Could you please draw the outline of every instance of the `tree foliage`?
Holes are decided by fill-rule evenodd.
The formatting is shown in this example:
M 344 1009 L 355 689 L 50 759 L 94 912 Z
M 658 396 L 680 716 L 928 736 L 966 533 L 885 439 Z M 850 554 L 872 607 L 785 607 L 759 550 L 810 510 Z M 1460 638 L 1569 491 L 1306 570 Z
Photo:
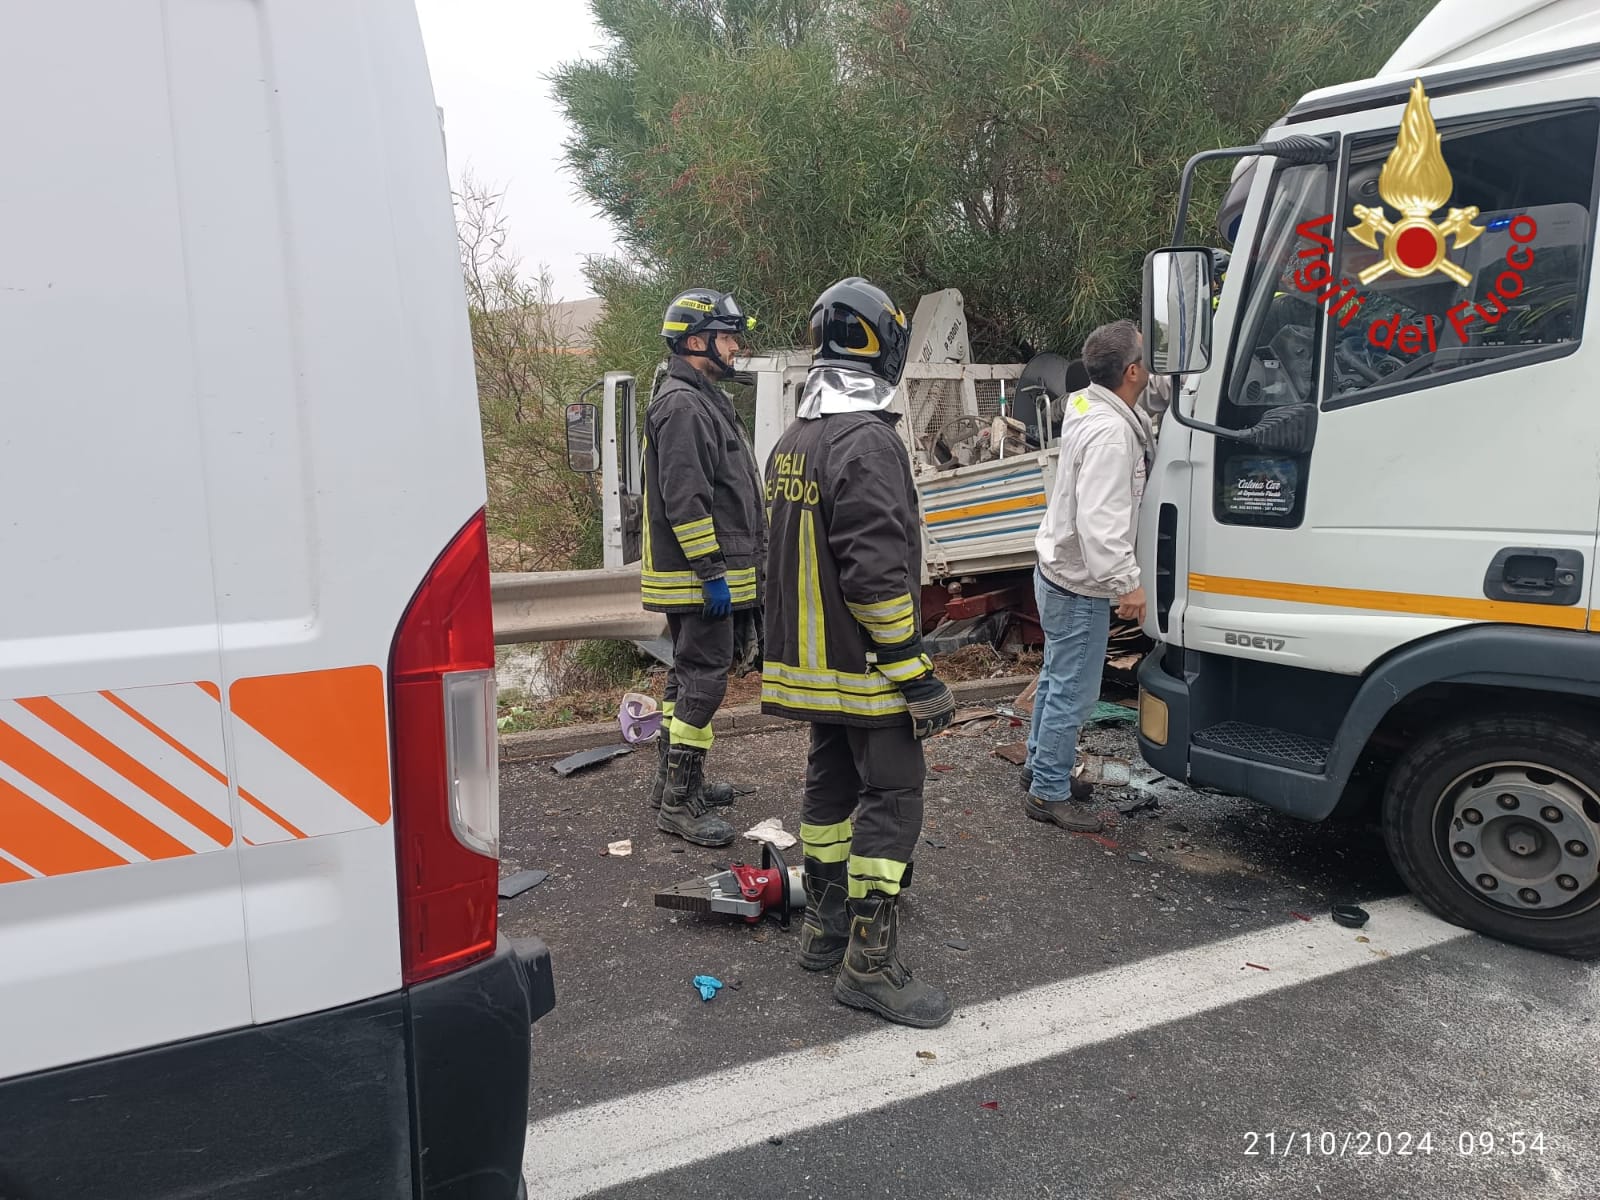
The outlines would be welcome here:
M 457 224 L 473 345 L 489 494 L 487 516 L 495 570 L 533 571 L 599 566 L 599 522 L 592 478 L 568 470 L 565 451 L 565 403 L 576 398 L 594 375 L 594 360 L 573 352 L 571 331 L 562 326 L 547 273 L 529 279 L 508 250 L 500 195 L 467 176 L 456 196 Z
M 1430 4 L 1424 0 L 1131 0 L 591 0 L 609 42 L 601 58 L 562 66 L 553 83 L 573 130 L 567 159 L 583 190 L 621 229 L 625 257 L 591 264 L 590 279 L 608 306 L 599 338 L 606 366 L 643 367 L 660 353 L 653 336 L 664 302 L 680 287 L 701 285 L 732 289 L 763 319 L 761 337 L 773 346 L 798 343 L 812 297 L 842 274 L 861 273 L 881 282 L 908 307 L 920 293 L 951 286 L 962 289 L 978 357 L 1006 360 L 1049 348 L 1074 353 L 1092 326 L 1136 311 L 1143 253 L 1169 240 L 1181 167 L 1196 150 L 1252 142 L 1306 90 L 1372 74 Z M 1197 199 L 1196 220 L 1209 223 L 1227 172 L 1213 167 Z

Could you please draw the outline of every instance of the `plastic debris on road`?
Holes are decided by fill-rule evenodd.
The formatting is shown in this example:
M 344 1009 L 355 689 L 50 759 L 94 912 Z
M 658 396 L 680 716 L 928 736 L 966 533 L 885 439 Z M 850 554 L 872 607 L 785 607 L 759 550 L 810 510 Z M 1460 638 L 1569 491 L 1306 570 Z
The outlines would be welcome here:
M 697 988 L 703 1001 L 711 1001 L 724 985 L 719 979 L 706 975 L 701 975 L 693 978 L 692 985 Z
M 781 850 L 790 848 L 796 844 L 798 839 L 795 835 L 783 829 L 781 818 L 773 817 L 762 821 L 750 829 L 744 832 L 743 837 L 749 840 L 767 843 Z
M 499 899 L 512 899 L 539 885 L 548 878 L 548 871 L 536 869 L 525 869 L 499 881 L 498 895 Z
M 577 771 L 589 768 L 610 760 L 634 752 L 631 746 L 623 744 L 603 747 L 581 751 L 552 764 L 551 769 L 557 774 L 563 777 L 569 776 Z
M 633 851 L 633 845 L 631 839 L 625 839 L 607 844 L 607 855 L 617 857 L 626 857 L 631 855 Z

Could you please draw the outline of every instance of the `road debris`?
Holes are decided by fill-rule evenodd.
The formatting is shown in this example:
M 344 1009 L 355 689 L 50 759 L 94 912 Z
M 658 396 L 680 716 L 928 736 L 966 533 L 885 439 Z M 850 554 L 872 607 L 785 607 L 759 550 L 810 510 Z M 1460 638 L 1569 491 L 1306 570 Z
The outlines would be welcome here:
M 1244 967 L 1255 969 L 1261 971 L 1270 971 L 1269 967 L 1251 962 L 1245 962 Z
M 958 951 L 965 951 L 969 950 L 969 944 L 966 940 L 957 938 L 958 939 L 950 939 L 945 942 L 945 946 Z
M 589 768 L 633 752 L 633 747 L 623 744 L 591 749 L 579 752 L 551 764 L 551 769 L 560 776 L 567 777 L 578 771 Z
M 1364 927 L 1370 919 L 1370 914 L 1364 909 L 1357 905 L 1351 904 L 1337 904 L 1332 906 L 1331 913 L 1333 920 L 1342 927 L 1358 929 Z
M 1131 861 L 1141 863 L 1149 863 L 1153 861 L 1151 857 L 1146 851 L 1129 851 L 1126 856 Z
M 1117 805 L 1117 810 L 1120 815 L 1129 816 L 1145 811 L 1157 812 L 1160 807 L 1160 799 L 1155 795 L 1146 793 Z
M 780 849 L 787 849 L 795 845 L 799 838 L 784 829 L 780 817 L 772 817 L 762 821 L 744 833 L 743 838 L 772 845 Z
M 630 746 L 651 742 L 660 735 L 663 716 L 656 701 L 650 696 L 635 692 L 628 692 L 623 695 L 618 717 L 619 724 L 623 738 Z
M 501 880 L 499 884 L 498 895 L 500 899 L 514 899 L 545 881 L 550 876 L 547 871 L 535 869 L 526 869 Z
M 994 1111 L 998 1111 L 1001 1104 L 997 1101 L 983 1101 L 979 1106 L 985 1110 Z
M 708 975 L 700 975 L 693 978 L 691 985 L 697 988 L 703 1001 L 711 1001 L 724 985 L 721 981 Z
M 1014 742 L 996 747 L 993 751 L 993 755 L 1017 766 L 1025 765 L 1027 758 L 1027 741 Z
M 1116 724 L 1134 724 L 1137 720 L 1137 711 L 1130 707 L 1112 702 L 1098 701 L 1085 725 L 1089 727 Z
M 1290 915 L 1299 921 L 1310 923 L 1313 919 L 1309 916 L 1297 911 L 1291 910 Z
M 924 842 L 931 847 L 937 849 L 943 849 L 948 847 L 948 843 L 937 835 L 924 835 Z
M 936 1061 L 937 1055 L 931 1051 L 922 1050 L 916 1052 L 916 1058 L 929 1061 Z
M 629 857 L 633 851 L 632 839 L 621 839 L 607 844 L 607 855 L 614 857 Z

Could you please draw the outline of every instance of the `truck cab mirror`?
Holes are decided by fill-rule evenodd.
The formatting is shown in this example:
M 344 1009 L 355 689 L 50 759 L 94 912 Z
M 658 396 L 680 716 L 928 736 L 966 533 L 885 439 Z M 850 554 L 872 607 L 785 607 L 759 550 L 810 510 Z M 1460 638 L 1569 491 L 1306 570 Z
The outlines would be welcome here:
M 602 466 L 599 409 L 596 404 L 580 402 L 566 405 L 566 433 L 568 465 L 572 471 L 590 475 L 599 472 Z
M 1208 369 L 1211 357 L 1213 301 L 1213 263 L 1211 251 L 1203 247 L 1180 247 L 1153 251 L 1146 257 L 1143 296 L 1144 362 L 1153 375 L 1182 375 L 1198 373 Z

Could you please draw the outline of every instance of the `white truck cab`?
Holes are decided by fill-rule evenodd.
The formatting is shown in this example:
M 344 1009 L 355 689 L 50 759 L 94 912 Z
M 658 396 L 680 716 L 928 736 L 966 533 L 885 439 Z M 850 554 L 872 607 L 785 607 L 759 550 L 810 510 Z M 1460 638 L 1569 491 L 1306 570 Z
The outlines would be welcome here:
M 1441 915 L 1495 936 L 1559 952 L 1600 954 L 1600 603 L 1595 592 L 1600 466 L 1595 222 L 1600 144 L 1600 16 L 1591 4 L 1440 4 L 1379 78 L 1310 94 L 1256 146 L 1197 155 L 1185 172 L 1183 197 L 1206 159 L 1250 159 L 1223 223 L 1239 222 L 1226 282 L 1213 316 L 1208 251 L 1188 249 L 1181 212 L 1174 246 L 1146 261 L 1146 352 L 1154 371 L 1199 377 L 1196 396 L 1169 412 L 1141 516 L 1139 547 L 1156 649 L 1141 668 L 1141 747 L 1149 762 L 1172 777 L 1247 797 L 1311 821 L 1380 800 L 1388 848 L 1403 879 Z
M 498 823 L 485 487 L 471 353 L 440 128 L 412 6 L 340 0 L 53 0 L 0 5 L 0 136 L 8 183 L 0 193 L 0 1165 L 0 1196 L 41 1200 L 517 1197 L 521 1192 L 531 1023 L 554 1003 L 547 950 L 497 935 Z

